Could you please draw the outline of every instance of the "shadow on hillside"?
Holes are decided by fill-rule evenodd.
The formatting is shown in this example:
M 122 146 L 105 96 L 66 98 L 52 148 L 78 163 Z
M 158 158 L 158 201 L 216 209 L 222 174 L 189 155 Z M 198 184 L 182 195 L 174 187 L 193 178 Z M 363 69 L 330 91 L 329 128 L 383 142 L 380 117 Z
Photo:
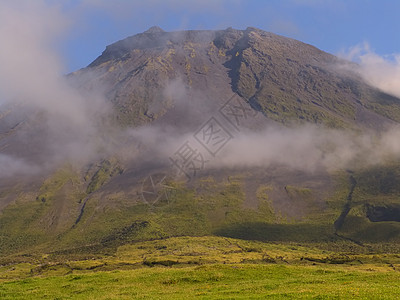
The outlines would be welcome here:
M 249 240 L 287 242 L 310 242 L 333 241 L 337 240 L 337 238 L 334 234 L 333 225 L 301 224 L 271 224 L 260 222 L 248 222 L 246 223 L 228 225 L 219 229 L 214 232 L 215 235 L 219 236 Z

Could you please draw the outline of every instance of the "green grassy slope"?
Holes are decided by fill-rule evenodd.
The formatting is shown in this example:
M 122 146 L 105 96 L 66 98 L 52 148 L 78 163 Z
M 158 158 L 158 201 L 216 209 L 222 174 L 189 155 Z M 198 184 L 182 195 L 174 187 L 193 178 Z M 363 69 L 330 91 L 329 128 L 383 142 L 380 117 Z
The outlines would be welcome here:
M 46 180 L 36 194 L 21 194 L 17 202 L 8 206 L 0 216 L 0 252 L 3 257 L 11 253 L 26 254 L 77 249 L 84 253 L 90 246 L 98 249 L 117 246 L 131 242 L 179 236 L 197 236 L 210 235 L 270 242 L 335 243 L 348 239 L 356 243 L 386 243 L 395 245 L 399 241 L 400 231 L 400 222 L 394 220 L 374 222 L 367 218 L 368 213 L 384 209 L 390 211 L 399 207 L 400 175 L 394 164 L 384 167 L 368 169 L 352 174 L 340 173 L 331 176 L 335 182 L 332 192 L 325 194 L 325 198 L 319 199 L 322 195 L 315 188 L 291 185 L 282 187 L 266 184 L 258 185 L 255 194 L 257 203 L 251 207 L 247 204 L 246 177 L 238 174 L 227 179 L 218 179 L 211 177 L 199 178 L 195 186 L 190 187 L 178 182 L 168 182 L 174 188 L 170 190 L 169 200 L 152 205 L 130 198 L 121 191 L 105 194 L 108 181 L 119 173 L 119 163 L 103 162 L 91 174 L 81 175 L 68 166 L 59 170 Z M 280 199 L 273 198 L 277 195 L 285 196 L 287 209 L 303 211 L 295 218 L 284 213 Z M 348 178 L 355 178 L 357 184 L 353 187 L 351 203 L 347 203 L 351 185 Z M 348 210 L 341 222 L 337 221 L 348 206 Z M 274 194 L 279 188 L 282 194 Z
M 340 213 L 348 183 L 338 184 L 338 191 L 325 201 L 329 204 L 323 209 L 314 209 L 315 197 L 311 189 L 293 186 L 287 186 L 283 192 L 288 194 L 288 199 L 296 206 L 303 207 L 304 215 L 299 219 L 287 218 L 277 206 L 270 194 L 279 187 L 264 185 L 259 186 L 255 194 L 257 203 L 255 207 L 247 206 L 243 176 L 232 176 L 226 180 L 217 180 L 212 177 L 200 178 L 194 187 L 188 187 L 176 181 L 168 184 L 175 187 L 171 190 L 169 203 L 162 201 L 153 206 L 124 196 L 120 191 L 103 197 L 101 186 L 118 171 L 118 167 L 110 167 L 109 163 L 99 165 L 98 171 L 94 171 L 91 180 L 84 181 L 84 177 L 69 167 L 62 168 L 44 182 L 37 195 L 21 195 L 18 201 L 4 209 L 0 217 L 0 235 L 2 239 L 0 253 L 4 255 L 11 253 L 60 250 L 96 245 L 100 247 L 111 245 L 118 245 L 132 241 L 138 241 L 184 235 L 197 236 L 214 234 L 221 236 L 268 241 L 311 241 L 336 240 L 332 223 Z

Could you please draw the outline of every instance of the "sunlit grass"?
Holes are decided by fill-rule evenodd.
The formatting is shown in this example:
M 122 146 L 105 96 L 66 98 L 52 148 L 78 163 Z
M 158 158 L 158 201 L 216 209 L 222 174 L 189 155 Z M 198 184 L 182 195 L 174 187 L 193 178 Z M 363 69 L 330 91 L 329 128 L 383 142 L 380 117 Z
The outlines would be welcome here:
M 4 283 L 0 288 L 0 298 L 5 299 L 151 299 L 190 299 L 196 297 L 204 299 L 262 299 L 268 296 L 278 299 L 293 299 L 317 297 L 321 298 L 346 299 L 357 297 L 372 299 L 382 299 L 397 298 L 400 294 L 400 287 L 398 283 L 400 274 L 396 272 L 348 271 L 336 268 L 272 265 L 238 265 L 234 264 L 224 265 L 219 264 L 193 267 L 173 268 L 159 267 L 129 270 L 104 271 L 95 273 L 33 278 Z
M 335 252 L 321 249 L 318 244 L 300 245 L 292 243 L 267 243 L 209 236 L 202 237 L 180 237 L 127 244 L 119 247 L 113 255 L 102 254 L 96 257 L 75 260 L 56 253 L 45 256 L 35 263 L 12 263 L 0 267 L 0 299 L 184 299 L 199 297 L 203 299 L 262 299 L 268 296 L 277 299 L 322 298 L 347 299 L 356 297 L 367 298 L 391 299 L 400 296 L 400 257 L 396 254 L 352 254 L 344 252 Z

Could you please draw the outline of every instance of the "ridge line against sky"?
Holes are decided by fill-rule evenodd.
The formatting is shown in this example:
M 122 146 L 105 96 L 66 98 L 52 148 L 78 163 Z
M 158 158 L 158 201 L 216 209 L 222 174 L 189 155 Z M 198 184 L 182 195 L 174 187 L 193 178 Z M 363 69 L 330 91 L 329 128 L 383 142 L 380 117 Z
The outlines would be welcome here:
M 299 40 L 313 45 L 320 49 L 333 54 L 346 53 L 354 46 L 368 43 L 369 50 L 383 57 L 390 57 L 395 60 L 395 54 L 400 52 L 400 36 L 396 34 L 400 28 L 400 1 L 390 0 L 375 1 L 371 0 L 268 0 L 171 0 L 167 1 L 157 0 L 35 0 L 3 0 L 1 4 L 24 10 L 27 5 L 41 3 L 43 8 L 58 10 L 69 26 L 57 40 L 57 50 L 63 60 L 65 73 L 74 71 L 86 66 L 102 53 L 107 45 L 146 30 L 150 27 L 156 25 L 167 31 L 194 29 L 225 29 L 229 27 L 240 29 L 255 27 Z M 47 16 L 44 11 L 43 16 Z
M 62 1 L 53 0 L 47 2 L 52 5 L 55 3 L 62 6 L 63 11 L 74 19 L 73 28 L 61 49 L 66 60 L 67 71 L 72 71 L 86 66 L 98 56 L 99 56 L 106 46 L 116 41 L 144 31 L 155 24 L 167 31 L 191 29 L 224 29 L 230 27 L 241 29 L 248 27 L 255 27 L 300 40 L 313 45 L 322 50 L 335 54 L 346 51 L 357 44 L 368 43 L 373 51 L 380 55 L 389 55 L 400 52 L 400 36 L 396 34 L 400 28 L 400 1 L 390 0 L 377 1 L 371 0 L 271 0 L 267 1 L 259 0 L 153 0 L 142 1 L 138 0 L 84 0 Z

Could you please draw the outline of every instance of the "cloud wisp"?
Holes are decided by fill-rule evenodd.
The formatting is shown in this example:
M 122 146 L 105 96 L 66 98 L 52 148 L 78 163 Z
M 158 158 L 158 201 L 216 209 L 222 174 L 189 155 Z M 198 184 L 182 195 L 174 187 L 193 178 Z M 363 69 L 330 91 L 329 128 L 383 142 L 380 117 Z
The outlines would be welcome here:
M 30 112 L 29 119 L 19 139 L 20 149 L 16 149 L 11 153 L 3 153 L 0 166 L 0 177 L 7 173 L 13 160 L 18 169 L 22 169 L 24 163 L 22 159 L 17 154 L 25 150 L 20 148 L 43 147 L 43 160 L 49 163 L 61 159 L 74 159 L 78 160 L 90 156 L 97 146 L 99 125 L 96 121 L 98 117 L 107 113 L 108 106 L 103 97 L 96 95 L 84 95 L 75 89 L 71 87 L 63 73 L 64 69 L 61 58 L 57 53 L 56 45 L 58 40 L 64 36 L 70 24 L 68 19 L 59 7 L 48 4 L 44 1 L 1 1 L 0 6 L 0 37 L 3 42 L 0 48 L 0 76 L 1 104 L 15 104 L 17 110 L 25 110 Z M 36 127 L 37 122 L 46 124 Z M 34 140 L 40 141 L 35 145 Z
M 352 47 L 346 51 L 339 53 L 339 56 L 349 60 L 354 61 L 359 65 L 358 69 L 356 70 L 368 83 L 377 88 L 396 97 L 400 97 L 400 54 L 394 54 L 382 56 L 373 51 L 368 43 L 365 42 Z

